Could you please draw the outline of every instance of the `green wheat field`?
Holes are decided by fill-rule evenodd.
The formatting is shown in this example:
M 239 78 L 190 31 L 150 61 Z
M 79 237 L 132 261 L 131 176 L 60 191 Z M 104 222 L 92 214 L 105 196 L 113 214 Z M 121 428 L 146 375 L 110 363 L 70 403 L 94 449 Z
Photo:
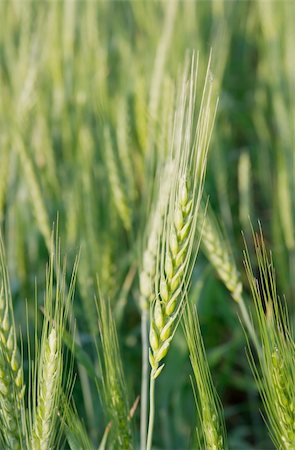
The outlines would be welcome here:
M 0 450 L 295 450 L 295 56 L 295 2 L 286 0 L 164 0 L 1 0 L 0 5 Z

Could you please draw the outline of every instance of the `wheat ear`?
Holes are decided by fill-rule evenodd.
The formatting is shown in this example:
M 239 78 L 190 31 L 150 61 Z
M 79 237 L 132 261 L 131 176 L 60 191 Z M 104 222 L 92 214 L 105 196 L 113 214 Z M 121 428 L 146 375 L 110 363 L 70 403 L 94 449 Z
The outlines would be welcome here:
M 50 448 L 50 436 L 52 432 L 52 416 L 57 413 L 56 407 L 57 401 L 57 395 L 60 391 L 61 369 L 61 361 L 57 334 L 55 328 L 52 327 L 42 349 L 41 361 L 38 400 L 38 404 L 35 419 L 32 447 L 35 450 L 44 450 Z
M 216 218 L 210 206 L 206 208 L 201 204 L 198 225 L 198 230 L 201 237 L 202 246 L 207 257 L 221 280 L 230 293 L 232 297 L 237 304 L 239 308 L 242 319 L 258 352 L 261 350 L 254 327 L 248 313 L 243 296 L 243 287 L 233 254 L 231 250 L 226 237 L 221 231 Z
M 60 250 L 59 250 L 58 240 L 55 245 L 55 251 L 52 250 L 49 264 L 46 276 L 46 288 L 44 306 L 44 317 L 40 349 L 36 337 L 37 353 L 36 351 L 37 359 L 33 373 L 32 385 L 33 403 L 30 409 L 30 447 L 33 450 L 45 450 L 57 448 L 60 435 L 60 428 L 57 427 L 57 421 L 60 414 L 59 408 L 62 400 L 62 393 L 65 388 L 65 397 L 71 389 L 72 382 L 71 371 L 67 372 L 67 381 L 63 376 L 63 367 L 64 353 L 62 343 L 62 337 L 69 313 L 74 292 L 74 287 L 76 278 L 77 264 L 77 260 L 74 266 L 71 281 L 69 288 L 66 287 L 65 276 L 66 267 L 61 265 Z M 54 267 L 59 266 L 61 270 L 54 274 Z
M 21 139 L 17 136 L 16 141 L 16 145 L 23 167 L 26 177 L 32 200 L 33 209 L 39 229 L 44 239 L 48 252 L 51 252 L 52 246 L 50 225 L 49 224 L 49 218 L 40 187 L 34 166 L 28 155 L 27 150 Z M 87 412 L 92 407 L 89 382 L 85 368 L 80 363 L 78 366 L 83 393 L 83 398 L 88 400 L 85 406 Z M 70 320 L 72 332 L 76 331 L 76 339 L 78 343 L 80 341 L 79 330 L 75 329 L 73 314 L 71 311 L 70 316 Z M 56 272 L 60 272 L 61 269 L 58 264 L 55 267 Z
M 152 370 L 152 376 L 154 379 L 158 377 L 164 366 L 159 364 L 167 354 L 175 327 L 175 323 L 179 316 L 177 301 L 183 287 L 184 277 L 187 268 L 190 255 L 191 240 L 194 217 L 194 213 L 192 199 L 189 195 L 186 183 L 183 179 L 178 192 L 176 206 L 174 213 L 174 221 L 169 232 L 164 263 L 164 269 L 160 280 L 159 293 L 152 307 L 152 313 L 150 331 L 150 343 L 151 349 L 149 357 Z
M 159 189 L 155 204 L 152 208 L 152 212 L 149 221 L 147 229 L 147 240 L 144 252 L 142 257 L 141 268 L 139 279 L 140 297 L 140 305 L 142 309 L 148 310 L 152 301 L 154 298 L 154 279 L 156 275 L 157 265 L 157 257 L 160 235 L 163 229 L 164 217 L 167 208 L 172 181 L 171 179 L 173 174 L 173 163 L 169 162 L 162 168 L 163 178 L 159 184 Z
M 157 177 L 155 190 L 158 190 L 147 227 L 147 239 L 145 249 L 142 256 L 141 269 L 139 279 L 140 296 L 141 318 L 142 357 L 142 375 L 141 398 L 141 448 L 144 450 L 146 443 L 147 406 L 148 378 L 148 369 L 149 371 L 148 358 L 148 311 L 154 297 L 154 278 L 156 274 L 157 266 L 157 254 L 159 243 L 160 235 L 163 229 L 164 217 L 168 202 L 170 190 L 172 185 L 173 163 L 169 161 L 163 168 L 162 166 L 160 172 L 164 177 L 159 181 Z
M 17 449 L 22 447 L 24 432 L 22 428 L 22 417 L 24 409 L 23 399 L 25 388 L 23 380 L 23 368 L 18 349 L 12 311 L 12 303 L 7 270 L 5 261 L 4 246 L 0 236 L 0 281 L 1 285 L 0 298 L 0 417 L 5 427 L 5 434 L 2 438 L 4 446 L 9 449 Z
M 186 68 L 180 89 L 173 127 L 173 138 L 171 142 L 170 157 L 175 165 L 172 176 L 173 184 L 169 197 L 164 226 L 157 252 L 157 272 L 155 278 L 155 298 L 150 308 L 150 331 L 149 335 L 150 347 L 149 357 L 151 368 L 150 393 L 150 410 L 147 449 L 151 449 L 152 441 L 154 414 L 154 396 L 155 380 L 160 374 L 164 367 L 163 360 L 169 349 L 175 330 L 180 319 L 183 303 L 188 287 L 197 252 L 193 253 L 193 247 L 195 243 L 197 217 L 203 188 L 208 148 L 215 114 L 216 106 L 212 100 L 212 86 L 209 63 L 196 127 L 194 132 L 197 66 L 193 58 L 191 63 L 189 76 Z M 212 102 L 214 106 L 212 111 Z
M 110 131 L 106 127 L 104 135 L 105 148 L 106 152 L 106 164 L 113 200 L 119 216 L 126 230 L 126 231 L 130 231 L 132 223 L 131 216 L 131 211 L 128 200 L 125 188 L 122 181 L 119 170 L 118 159 L 116 156 L 111 139 Z
M 101 367 L 102 379 L 102 388 L 98 386 L 99 391 L 104 408 L 109 416 L 108 418 L 112 423 L 112 436 L 114 440 L 115 448 L 119 450 L 129 450 L 133 449 L 131 426 L 128 418 L 130 410 L 128 400 L 128 395 L 124 375 L 119 347 L 118 339 L 115 322 L 112 315 L 110 303 L 100 296 L 97 303 L 99 322 L 99 326 L 101 345 L 102 351 L 98 353 Z
M 191 305 L 187 302 L 183 319 L 185 335 L 188 347 L 191 364 L 193 371 L 194 378 L 192 382 L 195 396 L 201 434 L 203 438 L 204 444 L 199 447 L 208 450 L 225 450 L 227 447 L 223 415 L 221 405 L 214 387 L 207 360 L 196 308 Z
M 271 254 L 267 252 L 264 242 L 261 228 L 257 234 L 253 232 L 254 243 L 258 268 L 256 277 L 254 275 L 247 247 L 245 253 L 245 266 L 255 307 L 255 316 L 262 348 L 258 359 L 260 371 L 249 348 L 249 360 L 264 404 L 271 437 L 276 447 L 285 450 L 295 449 L 295 394 L 294 390 L 295 376 L 294 364 L 295 358 L 295 345 L 292 335 L 292 331 L 285 302 L 280 300 L 277 296 L 275 274 Z
M 198 230 L 201 237 L 201 241 L 206 255 L 222 281 L 230 293 L 233 299 L 237 302 L 241 301 L 243 287 L 240 279 L 240 275 L 237 269 L 234 258 L 225 238 L 220 231 L 217 221 L 210 207 L 206 208 L 202 205 L 198 222 Z
M 194 121 L 194 111 L 196 99 L 196 83 L 197 67 L 193 58 L 189 75 L 185 72 L 180 91 L 174 120 L 173 137 L 171 144 L 171 152 L 173 164 L 173 171 L 171 175 L 173 182 L 170 191 L 163 230 L 157 252 L 158 269 L 155 275 L 155 301 L 151 304 L 150 331 L 150 361 L 153 379 L 158 377 L 163 367 L 160 363 L 167 354 L 176 324 L 179 318 L 182 301 L 190 280 L 191 270 L 195 261 L 196 252 L 192 258 L 192 251 L 195 241 L 197 220 L 205 173 L 207 153 L 214 117 L 215 108 L 212 111 L 212 87 L 209 78 L 210 71 L 208 67 L 195 135 L 193 131 Z
M 8 177 L 9 173 L 10 155 L 8 148 L 8 144 L 7 139 L 3 138 L 1 138 L 0 143 L 2 149 L 0 159 L 0 220 L 2 221 L 4 213 L 4 209 L 6 197 L 6 194 L 8 190 Z
M 46 208 L 39 184 L 34 166 L 31 159 L 28 154 L 28 151 L 20 138 L 16 138 L 16 145 L 20 158 L 21 163 L 28 185 L 32 203 L 33 210 L 36 222 L 43 237 L 45 241 L 47 248 L 50 249 L 51 243 L 51 233 L 48 214 Z

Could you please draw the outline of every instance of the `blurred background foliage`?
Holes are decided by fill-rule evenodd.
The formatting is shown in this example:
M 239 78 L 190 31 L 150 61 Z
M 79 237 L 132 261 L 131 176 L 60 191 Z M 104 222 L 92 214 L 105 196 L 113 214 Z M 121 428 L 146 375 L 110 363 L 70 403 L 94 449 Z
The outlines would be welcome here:
M 294 42 L 295 4 L 291 1 L 111 1 L 4 1 L 0 5 L 0 218 L 6 248 L 18 329 L 26 336 L 25 308 L 27 299 L 29 316 L 34 317 L 34 287 L 36 282 L 41 303 L 45 266 L 48 256 L 52 225 L 57 219 L 63 251 L 67 256 L 69 269 L 79 251 L 80 258 L 74 308 L 82 346 L 95 365 L 95 354 L 92 336 L 98 333 L 94 299 L 97 274 L 102 294 L 110 299 L 116 319 L 131 403 L 140 392 L 140 323 L 137 270 L 141 251 L 142 235 L 149 211 L 151 187 L 156 161 L 163 159 L 169 138 L 167 127 L 173 105 L 173 91 L 188 48 L 199 52 L 200 72 L 204 73 L 211 48 L 214 85 L 219 97 L 219 105 L 210 149 L 205 189 L 215 213 L 229 240 L 244 282 L 242 229 L 247 240 L 250 235 L 249 217 L 254 221 L 261 220 L 267 243 L 272 249 L 277 272 L 279 292 L 286 295 L 292 314 L 294 309 L 295 281 L 295 198 L 293 194 L 295 186 L 295 71 Z M 202 331 L 215 384 L 224 406 L 230 449 L 272 449 L 259 409 L 261 405 L 245 353 L 245 336 L 237 316 L 236 306 L 204 256 L 200 254 L 194 273 L 191 294 L 198 306 Z M 159 381 L 157 419 L 155 441 L 159 448 L 190 448 L 194 422 L 189 362 L 183 333 L 180 328 L 167 361 L 166 373 Z M 84 373 L 78 375 L 74 392 L 77 409 L 94 441 L 100 441 L 105 426 L 93 379 L 84 366 Z M 139 412 L 134 416 L 134 428 L 138 434 Z

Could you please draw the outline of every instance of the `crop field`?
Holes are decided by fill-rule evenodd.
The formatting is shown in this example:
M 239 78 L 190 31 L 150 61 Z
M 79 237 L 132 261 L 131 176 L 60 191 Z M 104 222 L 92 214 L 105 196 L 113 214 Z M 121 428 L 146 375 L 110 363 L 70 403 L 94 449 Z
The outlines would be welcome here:
M 1 0 L 0 5 L 0 450 L 295 450 L 295 444 L 295 99 L 295 1 L 169 0 Z

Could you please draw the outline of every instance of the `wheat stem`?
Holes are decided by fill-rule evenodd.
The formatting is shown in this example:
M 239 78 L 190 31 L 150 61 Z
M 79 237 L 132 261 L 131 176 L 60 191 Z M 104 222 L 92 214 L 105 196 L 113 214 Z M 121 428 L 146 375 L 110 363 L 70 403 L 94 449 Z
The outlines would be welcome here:
M 152 446 L 152 441 L 154 424 L 155 408 L 155 398 L 154 394 L 155 390 L 155 378 L 151 377 L 150 382 L 150 391 L 149 395 L 150 399 L 149 410 L 149 417 L 148 434 L 147 441 L 146 450 L 151 450 Z
M 147 396 L 148 388 L 148 372 L 149 368 L 148 361 L 148 351 L 149 347 L 148 334 L 148 315 L 147 310 L 143 309 L 141 313 L 141 328 L 142 350 L 142 369 L 141 392 L 141 399 L 140 422 L 140 446 L 141 450 L 145 450 L 146 443 L 147 437 L 147 412 L 148 394 Z
M 146 440 L 147 414 L 148 380 L 149 375 L 148 354 L 148 310 L 154 297 L 153 280 L 155 276 L 157 267 L 157 252 L 159 244 L 160 234 L 163 229 L 164 215 L 166 211 L 171 187 L 172 183 L 171 178 L 173 168 L 173 164 L 171 161 L 163 167 L 163 179 L 159 184 L 159 190 L 155 204 L 150 217 L 150 222 L 148 226 L 149 233 L 144 253 L 142 259 L 142 266 L 140 274 L 140 281 L 139 285 L 140 291 L 141 323 L 142 351 L 142 374 L 141 397 L 141 416 L 140 435 L 141 449 L 145 450 Z

